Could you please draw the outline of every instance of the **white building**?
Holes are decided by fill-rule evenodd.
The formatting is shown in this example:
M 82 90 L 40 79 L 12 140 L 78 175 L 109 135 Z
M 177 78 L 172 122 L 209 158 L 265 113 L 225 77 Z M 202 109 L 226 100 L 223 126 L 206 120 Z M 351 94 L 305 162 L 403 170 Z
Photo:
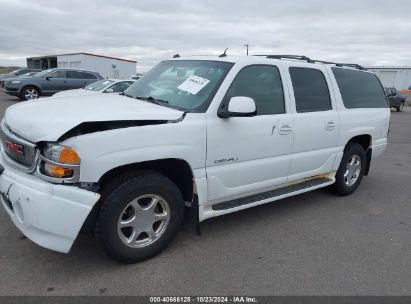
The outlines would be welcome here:
M 76 53 L 56 55 L 35 57 L 27 58 L 27 68 L 34 68 L 45 69 L 58 67 L 61 68 L 72 68 L 89 70 L 100 73 L 101 76 L 105 78 L 116 78 L 122 79 L 126 78 L 130 75 L 136 74 L 136 61 L 125 59 L 106 56 L 80 52 L 82 53 Z
M 411 66 L 371 66 L 369 67 L 365 67 L 369 70 L 375 73 L 380 79 L 384 87 L 394 87 L 398 90 L 402 90 L 407 89 L 411 86 Z

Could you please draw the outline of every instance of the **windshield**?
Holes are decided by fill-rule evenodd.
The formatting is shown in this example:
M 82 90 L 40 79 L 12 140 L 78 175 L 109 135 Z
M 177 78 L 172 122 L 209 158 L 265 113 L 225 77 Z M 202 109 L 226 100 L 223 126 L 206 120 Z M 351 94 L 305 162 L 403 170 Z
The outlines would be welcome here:
M 36 77 L 41 77 L 46 75 L 52 71 L 56 70 L 52 68 L 53 69 L 50 69 L 44 70 L 35 74 Z
M 108 80 L 102 80 L 95 82 L 85 87 L 86 90 L 97 91 L 99 91 L 110 85 L 114 83 L 114 81 Z
M 153 68 L 125 91 L 124 95 L 135 98 L 140 98 L 144 100 L 153 100 L 160 104 L 184 110 L 203 112 L 207 109 L 210 102 L 221 83 L 233 64 L 226 62 L 199 60 L 172 60 L 168 61 L 163 61 Z

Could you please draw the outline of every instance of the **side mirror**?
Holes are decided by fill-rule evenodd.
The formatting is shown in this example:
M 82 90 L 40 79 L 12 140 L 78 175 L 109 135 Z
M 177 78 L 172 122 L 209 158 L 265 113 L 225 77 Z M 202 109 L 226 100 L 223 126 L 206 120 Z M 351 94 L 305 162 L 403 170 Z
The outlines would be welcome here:
M 49 80 L 53 77 L 48 76 L 45 77 L 46 80 Z
M 221 108 L 218 112 L 218 116 L 222 118 L 235 117 L 251 117 L 256 115 L 257 111 L 255 102 L 252 98 L 248 97 L 240 96 L 236 96 L 231 98 L 227 106 L 227 108 Z
M 111 88 L 109 88 L 105 90 L 105 93 L 112 93 L 115 91 Z

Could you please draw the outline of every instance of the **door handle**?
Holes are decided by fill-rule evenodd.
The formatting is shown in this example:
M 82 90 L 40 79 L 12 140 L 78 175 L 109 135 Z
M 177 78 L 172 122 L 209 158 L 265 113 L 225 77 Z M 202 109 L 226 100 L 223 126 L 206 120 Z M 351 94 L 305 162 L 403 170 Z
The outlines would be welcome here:
M 286 135 L 291 134 L 292 130 L 292 127 L 290 125 L 286 124 L 282 125 L 280 125 L 279 130 L 279 134 L 282 135 Z
M 337 125 L 335 121 L 329 120 L 326 123 L 326 130 L 331 130 L 335 129 Z

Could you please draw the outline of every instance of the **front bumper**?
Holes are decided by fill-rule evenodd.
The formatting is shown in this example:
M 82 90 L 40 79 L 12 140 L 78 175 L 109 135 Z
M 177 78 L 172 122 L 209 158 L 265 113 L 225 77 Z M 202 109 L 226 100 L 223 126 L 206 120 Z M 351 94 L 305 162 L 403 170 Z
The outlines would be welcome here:
M 3 90 L 4 93 L 14 96 L 19 96 L 20 92 L 19 88 L 15 87 L 9 87 L 5 86 Z
M 30 174 L 24 173 L 5 165 L 3 158 L 0 155 L 0 165 L 5 168 L 3 172 L 0 176 L 0 183 L 1 203 L 18 229 L 27 237 L 35 243 L 43 247 L 53 250 L 66 253 L 70 251 L 71 247 L 77 236 L 83 224 L 94 205 L 100 197 L 99 194 L 78 188 L 74 186 L 53 184 L 42 180 Z

